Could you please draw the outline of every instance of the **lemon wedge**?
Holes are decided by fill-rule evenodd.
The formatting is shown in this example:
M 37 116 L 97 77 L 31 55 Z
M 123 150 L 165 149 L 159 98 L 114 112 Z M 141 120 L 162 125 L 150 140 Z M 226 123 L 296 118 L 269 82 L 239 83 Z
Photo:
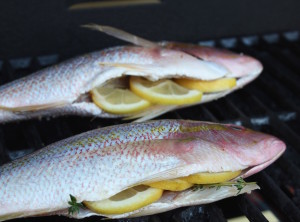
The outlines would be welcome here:
M 145 184 L 151 187 L 156 188 L 157 188 L 165 190 L 174 191 L 180 191 L 185 190 L 193 186 L 193 184 L 188 182 L 184 180 L 178 179 L 173 179 L 169 180 L 166 180 L 150 183 Z
M 142 185 L 138 185 L 140 186 L 133 187 L 123 191 L 107 199 L 100 201 L 84 201 L 84 205 L 91 210 L 97 213 L 102 214 L 121 214 L 133 211 L 143 207 L 152 203 L 158 200 L 162 195 L 163 191 L 162 189 L 152 188 L 148 186 Z
M 135 77 L 131 76 L 129 82 L 131 91 L 142 98 L 152 103 L 160 104 L 165 105 L 179 105 L 190 104 L 195 103 L 201 100 L 202 96 L 202 92 L 195 90 L 191 90 L 183 87 L 177 84 L 171 80 L 161 80 L 153 82 L 140 77 Z
M 174 81 L 180 85 L 189 89 L 200 90 L 200 91 L 209 93 L 213 92 L 217 92 L 230 89 L 236 86 L 236 79 L 234 78 L 225 78 L 209 81 L 196 80 L 194 79 L 181 78 L 179 79 L 174 79 Z
M 150 106 L 150 102 L 147 101 L 141 98 L 130 91 L 131 90 L 125 89 L 116 88 L 105 86 L 101 87 L 99 87 L 92 89 L 91 93 L 93 102 L 102 109 L 106 111 L 107 112 L 115 114 L 130 114 L 141 111 L 142 110 Z
M 233 171 L 235 172 L 225 171 L 227 172 L 211 173 L 207 172 L 190 175 L 186 177 L 180 178 L 181 179 L 186 181 L 190 183 L 197 184 L 210 184 L 224 182 L 228 181 L 240 175 L 241 171 Z

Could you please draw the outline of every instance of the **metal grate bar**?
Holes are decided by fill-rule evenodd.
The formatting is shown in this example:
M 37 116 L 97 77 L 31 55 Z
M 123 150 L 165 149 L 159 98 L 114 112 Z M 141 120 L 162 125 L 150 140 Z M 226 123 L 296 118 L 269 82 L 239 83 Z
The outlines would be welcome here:
M 300 44 L 299 40 L 298 42 L 293 42 L 285 41 L 285 44 L 286 42 L 288 48 L 292 50 L 291 51 L 295 53 L 299 58 L 300 54 Z
M 262 47 L 266 50 L 271 54 L 275 56 L 275 57 L 288 67 L 289 67 L 295 71 L 299 71 L 300 70 L 300 66 L 299 61 L 300 58 L 295 55 L 290 49 L 291 48 L 286 47 L 286 45 L 282 44 L 278 43 L 280 44 L 271 45 L 267 44 L 262 44 Z
M 5 60 L 4 59 L 2 66 L 2 72 L 1 81 L 1 85 L 14 80 L 17 77 L 14 77 L 14 72 L 12 66 Z
M 240 209 L 251 222 L 266 222 L 268 221 L 258 208 L 251 202 L 246 198 L 246 195 L 242 195 L 237 197 L 238 203 L 238 205 Z
M 6 151 L 6 147 L 4 143 L 4 134 L 2 129 L 0 127 L 0 165 L 3 164 L 8 161 L 8 157 Z
M 273 203 L 275 205 L 280 209 L 281 213 L 285 215 L 286 219 L 292 222 L 296 222 L 300 221 L 300 212 L 298 208 L 295 205 L 284 193 L 271 178 L 267 173 L 263 172 L 260 173 L 254 176 L 255 180 L 257 181 L 264 191 L 264 195 L 266 195 Z
M 274 77 L 275 78 L 279 79 L 277 80 L 287 85 L 288 85 L 290 90 L 294 92 L 295 95 L 299 94 L 300 90 L 297 84 L 298 81 L 300 81 L 300 79 L 297 74 L 293 72 L 287 68 L 285 66 L 274 59 L 269 57 L 270 56 L 265 56 L 263 60 L 268 68 Z
M 277 79 L 282 85 L 287 86 L 288 86 L 288 89 L 293 91 L 295 95 L 299 95 L 300 91 L 300 90 L 297 83 L 298 82 L 300 81 L 300 76 L 292 70 L 290 66 L 284 64 L 281 60 L 269 53 L 264 48 L 264 46 L 260 46 L 263 44 L 259 44 L 259 46 L 255 45 L 254 47 L 247 47 L 242 43 L 241 42 L 238 46 L 238 51 L 241 51 L 245 53 L 253 56 L 259 59 L 263 63 L 264 67 L 264 71 L 267 70 L 271 75 L 269 76 L 273 79 Z M 299 72 L 299 70 L 297 71 L 295 72 Z
M 42 148 L 44 144 L 43 143 L 41 139 L 40 135 L 35 125 L 33 124 L 29 124 L 31 125 L 26 125 L 23 129 L 23 133 L 27 142 L 28 147 L 35 148 L 33 149 L 38 149 Z
M 300 175 L 300 169 L 292 162 L 291 162 L 289 158 L 284 155 L 277 161 L 277 163 L 284 172 L 289 174 L 290 179 L 296 184 L 294 185 L 300 186 L 300 179 L 299 181 Z
M 211 204 L 207 206 L 207 210 L 210 218 L 209 221 L 212 222 L 226 222 L 226 220 L 221 209 L 216 206 L 216 204 Z
M 294 147 L 299 150 L 298 144 L 300 144 L 300 139 L 298 135 L 291 130 L 290 129 L 286 124 L 279 120 L 268 107 L 266 107 L 262 101 L 255 96 L 252 97 L 257 101 L 255 102 L 265 109 L 273 122 L 273 126 L 274 124 L 281 132 L 285 139 L 286 137 L 291 144 L 292 142 L 293 147 Z

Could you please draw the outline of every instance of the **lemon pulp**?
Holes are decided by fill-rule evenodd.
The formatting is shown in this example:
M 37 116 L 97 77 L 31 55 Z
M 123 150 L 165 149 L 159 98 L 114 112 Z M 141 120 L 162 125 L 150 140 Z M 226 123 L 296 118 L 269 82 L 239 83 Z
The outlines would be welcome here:
M 107 112 L 115 114 L 126 114 L 138 112 L 150 106 L 150 102 L 147 101 L 139 97 L 129 90 L 127 89 L 121 89 L 104 86 L 105 87 L 99 87 L 92 89 L 91 93 L 93 102 L 98 106 Z
M 91 96 L 94 103 L 106 112 L 114 114 L 133 114 L 141 112 L 152 104 L 167 105 L 178 105 L 193 104 L 201 101 L 203 92 L 208 93 L 216 92 L 230 89 L 236 85 L 236 78 L 224 78 L 210 81 L 206 81 L 182 78 L 172 80 L 164 79 L 153 82 L 141 77 L 132 76 L 130 77 L 123 77 L 110 80 L 103 86 L 97 87 L 91 90 Z
M 164 105 L 179 105 L 190 104 L 195 103 L 200 101 L 202 97 L 202 93 L 198 90 L 191 90 L 181 86 L 170 80 L 161 80 L 153 82 L 140 77 L 136 77 L 132 76 L 129 82 L 131 91 L 142 98 L 149 101 L 149 102 Z

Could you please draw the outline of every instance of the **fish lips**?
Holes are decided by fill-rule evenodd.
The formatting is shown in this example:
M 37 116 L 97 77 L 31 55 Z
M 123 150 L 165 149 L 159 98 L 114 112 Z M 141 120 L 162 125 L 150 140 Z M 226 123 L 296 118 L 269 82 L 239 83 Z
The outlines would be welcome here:
M 264 169 L 274 162 L 285 152 L 286 148 L 286 146 L 284 142 L 274 137 L 273 137 L 262 140 L 255 146 L 260 146 L 261 154 L 262 155 L 257 155 L 257 153 L 252 154 L 254 155 L 249 155 L 246 157 L 249 162 L 245 165 L 251 166 L 242 171 L 241 177 L 245 178 L 257 173 Z M 240 158 L 242 157 L 237 157 L 238 161 L 242 164 L 245 164 L 244 159 Z

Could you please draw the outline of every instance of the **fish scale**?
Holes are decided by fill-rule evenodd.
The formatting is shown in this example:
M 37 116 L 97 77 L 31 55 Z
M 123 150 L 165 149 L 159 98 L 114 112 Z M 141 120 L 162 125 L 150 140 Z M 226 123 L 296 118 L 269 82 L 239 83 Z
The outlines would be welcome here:
M 155 181 L 180 177 L 200 172 L 212 172 L 235 171 L 251 167 L 243 162 L 249 162 L 247 155 L 248 149 L 261 152 L 261 146 L 264 146 L 265 152 L 260 153 L 262 163 L 265 163 L 284 149 L 283 143 L 274 137 L 242 128 L 238 130 L 230 125 L 224 125 L 200 122 L 177 120 L 161 120 L 144 123 L 128 124 L 108 127 L 91 131 L 57 142 L 27 156 L 16 160 L 0 167 L 0 220 L 2 215 L 14 215 L 18 213 L 22 216 L 47 213 L 68 208 L 69 194 L 75 196 L 79 202 L 84 201 L 95 201 L 105 199 L 129 187 L 148 181 Z M 236 138 L 234 140 L 224 144 L 224 137 Z M 241 149 L 237 155 L 236 149 L 241 146 L 246 148 Z M 261 143 L 252 143 L 260 139 Z

